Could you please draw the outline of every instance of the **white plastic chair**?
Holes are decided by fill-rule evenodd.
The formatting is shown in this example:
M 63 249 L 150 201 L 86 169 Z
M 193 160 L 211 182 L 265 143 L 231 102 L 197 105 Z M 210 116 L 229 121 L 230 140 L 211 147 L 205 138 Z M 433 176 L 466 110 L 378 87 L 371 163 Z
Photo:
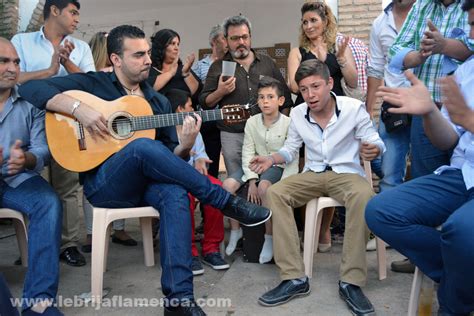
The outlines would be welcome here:
M 144 260 L 146 266 L 154 266 L 155 263 L 154 258 L 152 230 L 152 217 L 159 217 L 159 212 L 152 207 L 125 208 L 119 209 L 98 208 L 94 207 L 93 212 L 92 250 L 91 263 L 91 293 L 92 301 L 97 304 L 101 303 L 102 298 L 103 278 L 103 274 L 106 270 L 109 239 L 112 222 L 118 219 L 136 218 L 140 218 L 140 223 L 141 227 L 144 251 Z
M 417 267 L 415 269 L 410 295 L 408 310 L 407 316 L 426 315 L 431 315 L 431 310 L 433 301 L 434 285 L 434 281 L 429 278 Z M 436 229 L 441 230 L 441 225 Z
M 415 268 L 414 276 L 410 293 L 410 297 L 407 316 L 426 315 L 421 311 L 426 311 L 431 310 L 433 299 L 434 286 L 434 282 L 424 275 L 418 267 Z M 431 314 L 431 312 L 425 314 Z
M 23 268 L 28 266 L 28 251 L 27 232 L 24 215 L 20 212 L 5 208 L 0 208 L 0 218 L 8 218 L 12 219 L 15 230 L 22 263 Z
M 328 197 L 322 197 L 313 199 L 307 203 L 305 219 L 304 244 L 304 252 L 303 257 L 305 268 L 305 272 L 308 277 L 312 279 L 313 261 L 314 253 L 317 251 L 321 226 L 321 222 L 323 213 L 322 210 L 329 207 L 345 206 L 343 204 L 332 198 Z M 380 239 L 376 237 L 376 242 L 379 280 L 385 279 L 387 274 L 386 269 L 386 250 L 385 243 Z M 364 166 L 366 177 L 372 187 L 372 174 L 370 164 L 368 161 L 364 161 Z

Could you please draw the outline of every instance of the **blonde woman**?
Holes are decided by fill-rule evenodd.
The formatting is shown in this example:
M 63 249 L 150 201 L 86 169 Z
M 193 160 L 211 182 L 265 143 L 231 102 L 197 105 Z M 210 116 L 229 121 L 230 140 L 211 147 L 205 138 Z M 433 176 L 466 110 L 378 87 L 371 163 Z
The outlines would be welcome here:
M 334 86 L 332 90 L 336 95 L 344 95 L 341 83 L 342 78 L 350 88 L 357 88 L 357 72 L 354 58 L 350 49 L 347 49 L 350 38 L 345 36 L 340 44 L 336 45 L 337 26 L 336 19 L 331 10 L 324 2 L 307 2 L 302 6 L 301 11 L 302 16 L 301 21 L 299 40 L 299 47 L 296 47 L 291 50 L 288 58 L 288 79 L 289 87 L 293 93 L 298 95 L 295 106 L 304 102 L 298 90 L 298 87 L 295 81 L 295 74 L 301 62 L 310 59 L 319 59 L 327 65 L 330 71 L 330 74 L 334 81 Z
M 91 49 L 94 61 L 96 71 L 102 71 L 111 72 L 112 70 L 111 63 L 108 57 L 107 50 L 107 40 L 108 32 L 98 32 L 93 36 L 89 42 L 89 45 Z
M 337 28 L 336 19 L 331 10 L 324 2 L 305 2 L 301 8 L 301 21 L 299 39 L 299 47 L 296 47 L 291 50 L 288 58 L 288 85 L 291 91 L 297 95 L 295 106 L 305 102 L 298 90 L 298 86 L 295 80 L 295 75 L 298 68 L 303 61 L 311 59 L 317 59 L 323 62 L 328 66 L 330 74 L 334 81 L 332 92 L 339 96 L 345 95 L 342 87 L 341 80 L 344 80 L 347 86 L 351 88 L 357 88 L 357 73 L 355 61 L 351 51 L 348 47 L 349 37 L 344 36 L 339 45 L 336 44 Z M 331 248 L 330 224 L 331 224 L 334 212 L 334 208 L 325 209 L 323 216 L 318 249 L 321 252 L 328 252 Z M 304 151 L 300 151 L 300 157 L 304 157 Z

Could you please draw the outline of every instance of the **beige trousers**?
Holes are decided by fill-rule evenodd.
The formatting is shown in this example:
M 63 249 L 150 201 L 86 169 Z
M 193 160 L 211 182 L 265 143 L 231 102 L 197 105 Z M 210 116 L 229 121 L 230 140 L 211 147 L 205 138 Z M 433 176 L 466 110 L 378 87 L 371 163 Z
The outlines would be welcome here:
M 346 210 L 345 233 L 343 242 L 342 259 L 340 267 L 340 280 L 355 285 L 364 286 L 366 282 L 367 269 L 366 258 L 366 244 L 370 235 L 364 217 L 364 213 L 367 202 L 374 194 L 370 185 L 366 179 L 357 174 L 338 174 L 332 171 L 317 173 L 308 171 L 303 173 L 294 175 L 284 179 L 271 186 L 267 192 L 267 198 L 269 207 L 272 211 L 274 259 L 280 270 L 281 279 L 286 280 L 304 277 L 304 265 L 300 250 L 300 242 L 294 217 L 293 209 L 302 206 L 315 197 L 328 196 L 344 203 Z
M 49 173 L 47 175 L 51 184 L 61 200 L 63 209 L 63 220 L 62 231 L 61 250 L 74 246 L 78 246 L 79 238 L 79 208 L 80 210 L 79 202 L 82 198 L 82 192 L 78 174 L 67 170 L 63 168 L 52 159 L 49 168 Z

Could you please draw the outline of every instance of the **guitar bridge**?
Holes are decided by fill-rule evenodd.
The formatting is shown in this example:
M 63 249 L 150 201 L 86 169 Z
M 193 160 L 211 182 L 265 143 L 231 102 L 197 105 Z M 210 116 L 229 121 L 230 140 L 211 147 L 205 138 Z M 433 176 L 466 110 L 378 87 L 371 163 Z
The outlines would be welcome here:
M 86 150 L 87 149 L 86 145 L 85 140 L 84 128 L 82 123 L 78 122 L 78 126 L 77 124 L 78 130 L 78 142 L 79 150 L 82 151 Z

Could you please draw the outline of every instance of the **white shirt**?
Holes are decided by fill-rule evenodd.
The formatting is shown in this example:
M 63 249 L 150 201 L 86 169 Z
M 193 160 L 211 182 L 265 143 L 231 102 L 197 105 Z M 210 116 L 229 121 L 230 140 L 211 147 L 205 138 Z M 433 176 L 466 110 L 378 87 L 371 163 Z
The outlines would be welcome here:
M 258 155 L 265 156 L 270 155 L 278 151 L 283 146 L 287 136 L 290 123 L 290 118 L 282 114 L 280 116 L 277 121 L 273 123 L 270 127 L 265 126 L 263 119 L 263 114 L 259 113 L 249 118 L 246 123 L 244 133 L 244 139 L 242 149 L 242 167 L 244 174 L 241 181 L 245 182 L 250 179 L 257 179 L 259 178 L 258 174 L 250 170 L 249 165 L 251 159 Z M 291 164 L 278 165 L 284 169 L 281 179 L 282 178 L 298 173 L 298 159 L 294 159 Z
M 298 156 L 299 149 L 304 142 L 306 149 L 306 161 L 303 172 L 309 170 L 316 172 L 321 172 L 329 165 L 335 173 L 357 173 L 365 178 L 365 173 L 360 164 L 359 152 L 362 142 L 367 142 L 378 146 L 381 154 L 385 151 L 385 146 L 374 127 L 362 101 L 342 96 L 336 96 L 331 93 L 336 102 L 336 110 L 325 129 L 321 130 L 318 124 L 311 118 L 307 104 L 303 103 L 292 109 L 290 115 L 291 121 L 287 139 L 284 145 L 278 152 L 289 163 Z
M 404 75 L 391 72 L 388 67 L 388 58 L 389 50 L 398 35 L 392 10 L 394 5 L 391 2 L 376 19 L 373 23 L 370 34 L 370 40 L 368 66 L 368 76 L 380 79 L 384 79 L 386 85 L 390 87 L 395 87 L 410 86 L 410 84 Z
M 453 169 L 460 169 L 462 172 L 467 191 L 474 186 L 474 134 L 457 125 L 453 124 L 450 120 L 449 115 L 445 107 L 442 107 L 442 113 L 448 121 L 450 121 L 454 129 L 459 136 L 460 137 L 458 143 L 453 152 L 450 162 L 450 166 L 442 166 L 435 171 L 436 174 L 441 174 L 444 170 Z M 467 103 L 470 108 L 474 110 L 474 99 L 472 96 L 472 91 L 474 91 L 474 56 L 473 56 L 458 67 L 455 73 L 456 80 Z
M 205 146 L 201 133 L 198 133 L 194 144 L 190 152 L 190 157 L 187 163 L 193 166 L 195 166 L 194 165 L 196 161 L 197 160 L 202 158 L 209 159 L 205 149 Z
M 45 36 L 42 27 L 38 32 L 20 33 L 14 36 L 11 41 L 15 48 L 20 59 L 20 70 L 23 72 L 32 72 L 50 68 L 52 56 L 54 52 L 54 48 L 52 44 Z M 74 44 L 76 46 L 70 55 L 70 60 L 84 72 L 95 71 L 94 61 L 89 45 L 83 41 L 70 36 L 66 36 L 61 43 L 62 44 L 66 39 Z M 60 68 L 56 76 L 63 76 L 68 75 L 67 70 L 60 64 Z

